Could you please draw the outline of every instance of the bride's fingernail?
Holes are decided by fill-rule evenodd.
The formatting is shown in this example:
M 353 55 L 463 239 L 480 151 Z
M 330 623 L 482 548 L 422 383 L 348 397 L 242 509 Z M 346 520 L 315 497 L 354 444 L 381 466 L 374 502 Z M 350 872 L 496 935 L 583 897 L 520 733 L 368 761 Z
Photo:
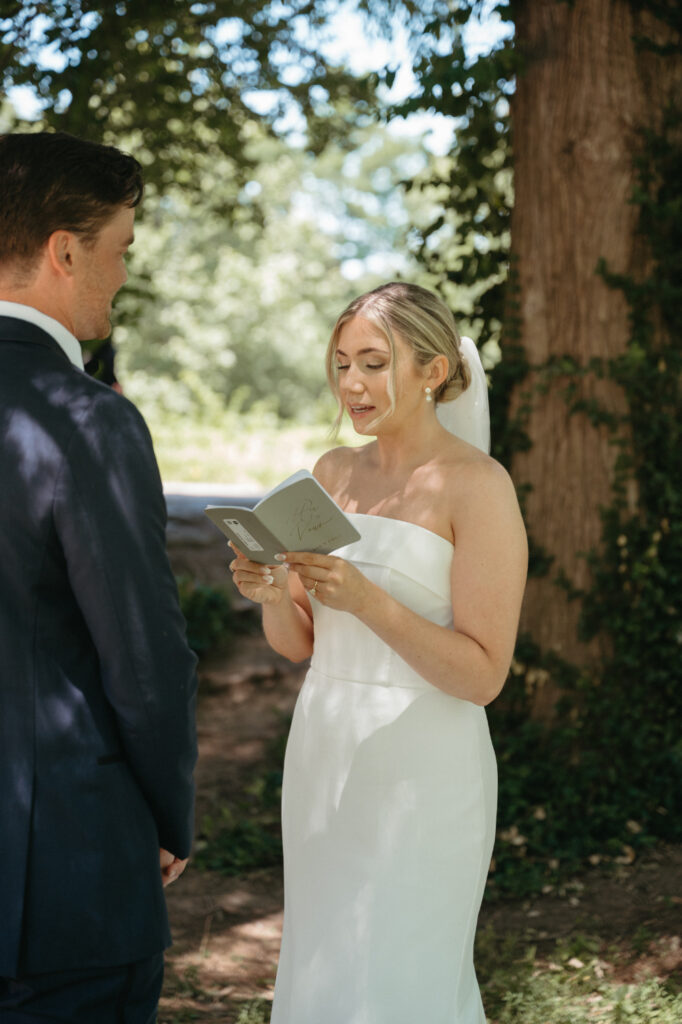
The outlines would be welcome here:
M 282 553 L 277 553 L 274 557 L 276 561 L 281 562 L 285 562 L 286 560 L 286 554 Z
M 263 581 L 268 584 L 270 584 L 274 582 L 274 577 L 270 574 L 264 574 L 263 577 Z

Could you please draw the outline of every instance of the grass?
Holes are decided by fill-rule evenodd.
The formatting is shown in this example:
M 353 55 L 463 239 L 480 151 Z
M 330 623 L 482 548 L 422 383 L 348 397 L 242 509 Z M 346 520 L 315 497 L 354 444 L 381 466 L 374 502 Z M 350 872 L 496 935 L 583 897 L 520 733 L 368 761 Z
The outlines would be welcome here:
M 535 947 L 520 944 L 514 937 L 501 937 L 490 929 L 478 934 L 476 960 L 488 1022 L 492 1024 L 655 1024 L 678 1024 L 682 1019 L 682 995 L 671 981 L 658 976 L 647 976 L 631 983 L 623 978 L 638 972 L 626 969 L 632 963 L 635 952 L 632 947 L 609 947 L 597 936 L 576 935 L 568 942 L 558 942 L 549 954 L 539 954 Z
M 270 1003 L 259 1000 L 245 1005 L 240 1008 L 238 1017 L 236 1019 L 235 1024 L 267 1024 L 270 1019 Z
M 267 412 L 237 413 L 227 409 L 219 418 L 210 422 L 198 422 L 181 417 L 155 416 L 153 411 L 146 414 L 163 480 L 166 485 L 173 482 L 224 484 L 234 494 L 240 496 L 263 493 L 300 468 L 311 469 L 321 454 L 338 443 L 358 445 L 358 438 L 347 424 L 336 442 L 329 437 L 329 424 L 284 424 Z
M 679 1024 L 682 1019 L 682 992 L 672 979 L 665 977 L 665 970 L 633 981 L 623 980 L 638 973 L 635 963 L 637 955 L 631 944 L 610 947 L 596 935 L 575 935 L 569 942 L 561 941 L 543 953 L 512 935 L 501 935 L 490 928 L 478 933 L 476 962 L 488 1024 Z M 270 1017 L 270 1001 L 255 997 L 251 1001 L 224 1006 L 221 1019 L 239 1024 L 268 1024 Z M 211 994 L 201 992 L 200 977 L 194 974 L 190 984 L 197 996 L 196 1009 L 182 1011 L 179 1015 L 160 1016 L 158 1024 L 182 1024 L 186 1021 L 215 1021 L 216 1017 L 202 1015 Z M 417 1024 L 431 1024 L 426 1017 Z M 676 940 L 669 939 L 672 948 Z

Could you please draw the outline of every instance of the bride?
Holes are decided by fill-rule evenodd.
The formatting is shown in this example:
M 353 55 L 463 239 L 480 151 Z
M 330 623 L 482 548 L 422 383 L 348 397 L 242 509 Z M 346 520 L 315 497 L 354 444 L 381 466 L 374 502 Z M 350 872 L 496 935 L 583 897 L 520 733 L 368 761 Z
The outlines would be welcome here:
M 496 764 L 483 707 L 501 692 L 511 661 L 526 575 L 526 538 L 513 486 L 505 470 L 487 454 L 489 433 L 485 377 L 473 343 L 458 336 L 452 314 L 434 294 L 418 286 L 392 282 L 354 300 L 337 321 L 327 352 L 327 372 L 342 414 L 348 413 L 358 434 L 376 438 L 357 448 L 336 447 L 320 459 L 313 473 L 355 524 L 362 538 L 331 555 L 284 552 L 285 564 L 266 568 L 238 554 L 231 567 L 241 593 L 262 605 L 265 634 L 272 647 L 294 661 L 312 659 L 297 702 L 286 752 L 283 791 L 285 909 L 282 945 L 271 1021 L 280 1024 L 486 1024 L 473 964 L 474 933 L 494 841 L 497 785 Z

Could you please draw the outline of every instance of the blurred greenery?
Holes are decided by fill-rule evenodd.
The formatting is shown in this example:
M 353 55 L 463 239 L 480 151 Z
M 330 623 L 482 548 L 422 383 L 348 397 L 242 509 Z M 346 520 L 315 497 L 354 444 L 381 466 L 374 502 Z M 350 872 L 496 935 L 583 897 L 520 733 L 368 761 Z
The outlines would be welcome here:
M 173 483 L 214 482 L 225 484 L 233 494 L 244 496 L 262 494 L 300 468 L 312 469 L 316 461 L 331 445 L 329 434 L 330 418 L 319 424 L 305 425 L 283 423 L 271 412 L 256 404 L 245 414 L 230 409 L 218 415 L 213 423 L 190 423 L 189 428 L 180 417 L 154 413 L 148 419 L 154 442 L 155 451 L 165 483 L 172 488 Z M 346 426 L 339 435 L 339 443 L 358 444 L 350 426 Z
M 18 118 L 6 101 L 0 113 L 4 129 L 58 128 L 128 148 L 143 162 L 149 188 L 138 217 L 129 284 L 116 301 L 117 377 L 151 424 L 165 466 L 165 441 L 175 420 L 185 436 L 204 435 L 208 424 L 220 430 L 229 412 L 269 425 L 272 416 L 305 424 L 330 423 L 335 413 L 324 382 L 323 355 L 332 324 L 351 297 L 397 275 L 431 285 L 439 278 L 416 259 L 425 229 L 444 212 L 444 191 L 432 175 L 435 158 L 419 138 L 380 123 L 385 106 L 376 89 L 379 76 L 353 73 L 326 56 L 336 25 L 355 8 L 364 13 L 363 44 L 392 34 L 401 21 L 416 40 L 434 16 L 448 13 L 444 0 L 390 4 L 380 0 L 362 3 L 240 0 L 151 2 L 142 13 L 134 4 L 56 0 L 41 4 L 9 3 L 0 17 L 0 79 L 4 87 L 31 86 L 40 101 L 40 113 L 34 121 Z M 169 446 L 172 476 L 197 474 L 193 459 L 183 474 Z M 462 310 L 475 308 L 466 288 L 454 300 Z M 396 73 L 389 68 L 383 74 L 385 86 Z M 457 251 L 473 250 L 473 238 Z
M 283 717 L 281 732 L 268 746 L 264 760 L 257 773 L 240 793 L 233 794 L 229 803 L 222 805 L 217 811 L 203 816 L 195 846 L 194 861 L 199 868 L 218 871 L 226 875 L 240 875 L 262 868 L 280 865 L 282 857 L 282 844 L 280 824 L 282 768 L 290 719 Z
M 411 206 L 396 187 L 400 177 L 426 165 L 427 153 L 418 141 L 392 138 L 385 128 L 358 130 L 353 154 L 332 146 L 315 159 L 283 142 L 255 135 L 250 151 L 256 164 L 243 201 L 256 194 L 265 209 L 261 223 L 237 210 L 232 217 L 207 216 L 199 199 L 174 191 L 160 200 L 148 200 L 130 258 L 130 284 L 116 300 L 117 372 L 125 390 L 150 419 L 158 410 L 197 423 L 216 423 L 227 408 L 242 415 L 258 404 L 262 412 L 303 423 L 333 420 L 333 401 L 325 394 L 324 355 L 330 330 L 337 316 L 355 294 L 399 273 L 420 274 L 406 244 Z M 205 190 L 217 193 L 226 187 L 219 161 L 205 179 Z
M 234 614 L 230 597 L 226 589 L 199 583 L 188 576 L 178 576 L 176 580 L 181 609 L 186 622 L 187 641 L 191 649 L 199 656 L 206 654 L 220 639 L 223 647 L 233 634 L 242 630 L 238 617 Z

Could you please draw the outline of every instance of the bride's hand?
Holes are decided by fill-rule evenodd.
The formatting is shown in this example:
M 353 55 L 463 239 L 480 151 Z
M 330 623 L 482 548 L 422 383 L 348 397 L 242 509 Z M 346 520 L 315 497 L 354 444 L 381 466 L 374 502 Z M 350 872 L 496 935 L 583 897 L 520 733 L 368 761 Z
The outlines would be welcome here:
M 287 552 L 285 556 L 290 569 L 298 574 L 304 587 L 309 594 L 326 606 L 354 614 L 358 614 L 369 597 L 372 584 L 359 570 L 349 562 L 339 557 L 306 552 Z
M 232 542 L 228 542 L 236 556 L 230 565 L 236 587 L 242 595 L 253 602 L 261 604 L 279 604 L 288 588 L 288 570 L 285 565 L 268 566 L 249 560 Z

